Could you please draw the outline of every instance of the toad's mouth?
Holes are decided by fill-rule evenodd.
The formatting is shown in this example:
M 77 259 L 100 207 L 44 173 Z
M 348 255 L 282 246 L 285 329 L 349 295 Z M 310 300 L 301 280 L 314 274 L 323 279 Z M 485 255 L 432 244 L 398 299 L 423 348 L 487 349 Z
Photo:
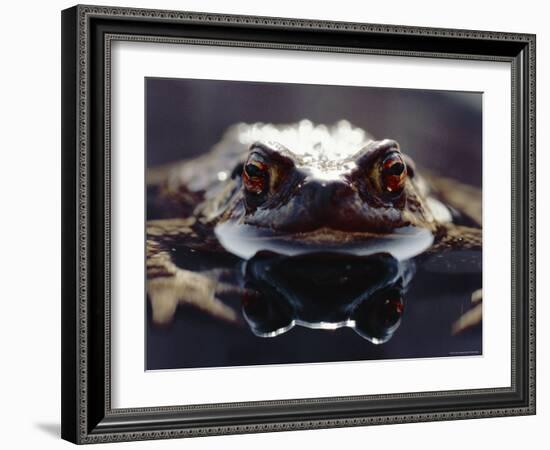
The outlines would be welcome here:
M 281 255 L 292 256 L 322 251 L 327 252 L 337 252 L 362 256 L 366 256 L 379 253 L 387 253 L 400 261 L 409 259 L 423 252 L 432 245 L 434 237 L 430 230 L 417 227 L 409 226 L 396 229 L 391 234 L 382 234 L 367 232 L 348 232 L 325 228 L 320 228 L 312 231 L 301 233 L 282 233 L 245 224 L 237 224 L 229 222 L 219 223 L 215 228 L 215 233 L 221 245 L 229 252 L 247 260 L 251 258 L 260 251 L 272 251 Z

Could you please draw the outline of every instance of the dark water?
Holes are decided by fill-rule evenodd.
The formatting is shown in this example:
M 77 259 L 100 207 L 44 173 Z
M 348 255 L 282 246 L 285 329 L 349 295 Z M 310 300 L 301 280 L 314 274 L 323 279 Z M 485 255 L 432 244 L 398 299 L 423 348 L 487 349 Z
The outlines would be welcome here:
M 159 327 L 149 319 L 147 326 L 147 369 L 191 368 L 296 363 L 480 355 L 482 351 L 481 324 L 454 336 L 451 332 L 453 323 L 471 307 L 471 293 L 481 287 L 481 251 L 455 250 L 432 255 L 421 255 L 413 260 L 399 262 L 388 255 L 376 255 L 364 258 L 354 256 L 322 254 L 290 258 L 268 253 L 261 254 L 246 263 L 231 255 L 207 254 L 180 248 L 172 253 L 179 266 L 194 271 L 215 271 L 222 274 L 224 284 L 238 287 L 235 291 L 218 296 L 238 313 L 242 324 L 229 324 L 188 306 L 180 306 L 170 324 Z

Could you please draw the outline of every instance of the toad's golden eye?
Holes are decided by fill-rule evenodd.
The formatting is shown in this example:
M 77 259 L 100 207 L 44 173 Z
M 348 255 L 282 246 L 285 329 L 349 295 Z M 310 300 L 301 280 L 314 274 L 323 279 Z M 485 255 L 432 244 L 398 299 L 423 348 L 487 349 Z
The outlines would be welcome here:
M 401 155 L 397 152 L 391 152 L 383 161 L 381 167 L 381 183 L 384 190 L 389 193 L 396 194 L 400 193 L 404 187 L 407 175 L 407 168 Z
M 243 168 L 243 182 L 246 190 L 250 193 L 258 195 L 265 193 L 269 185 L 269 172 L 268 167 L 264 160 L 257 155 L 253 154 L 246 163 Z

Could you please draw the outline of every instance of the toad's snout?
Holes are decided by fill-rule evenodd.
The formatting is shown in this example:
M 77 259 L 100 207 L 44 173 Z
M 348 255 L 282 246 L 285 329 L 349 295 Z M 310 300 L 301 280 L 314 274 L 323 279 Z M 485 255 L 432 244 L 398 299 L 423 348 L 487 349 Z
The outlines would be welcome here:
M 321 228 L 330 228 L 338 230 L 348 230 L 361 231 L 369 220 L 371 213 L 368 206 L 359 198 L 359 194 L 344 180 L 333 180 L 327 181 L 314 179 L 304 182 L 286 206 L 287 211 L 279 218 L 276 228 L 281 231 L 303 232 Z
M 302 202 L 305 207 L 310 210 L 312 217 L 314 217 L 319 221 L 324 221 L 328 220 L 336 214 L 340 206 L 355 195 L 353 188 L 345 181 L 335 180 L 328 181 L 318 180 L 311 180 L 304 183 L 296 200 Z
M 320 229 L 329 229 L 348 232 L 375 233 L 389 233 L 397 228 L 410 224 L 403 220 L 401 213 L 390 205 L 381 208 L 377 205 L 371 205 L 368 199 L 363 197 L 359 191 L 346 179 L 326 180 L 315 178 L 306 178 L 303 182 L 296 186 L 281 203 L 258 208 L 245 216 L 244 224 L 265 228 L 267 222 L 271 230 L 284 233 L 304 233 Z

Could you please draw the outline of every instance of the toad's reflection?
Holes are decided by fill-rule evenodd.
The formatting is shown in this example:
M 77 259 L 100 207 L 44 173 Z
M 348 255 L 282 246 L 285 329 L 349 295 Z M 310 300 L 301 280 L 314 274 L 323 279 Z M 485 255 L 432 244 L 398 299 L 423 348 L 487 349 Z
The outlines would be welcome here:
M 243 314 L 253 334 L 262 337 L 273 337 L 283 334 L 296 325 L 312 328 L 329 330 L 349 326 L 360 336 L 375 344 L 387 343 L 399 326 L 404 310 L 403 295 L 414 273 L 413 261 L 398 261 L 387 253 L 364 256 L 334 253 L 311 253 L 293 257 L 283 256 L 270 252 L 260 252 L 244 265 L 244 281 L 245 293 L 242 300 Z

